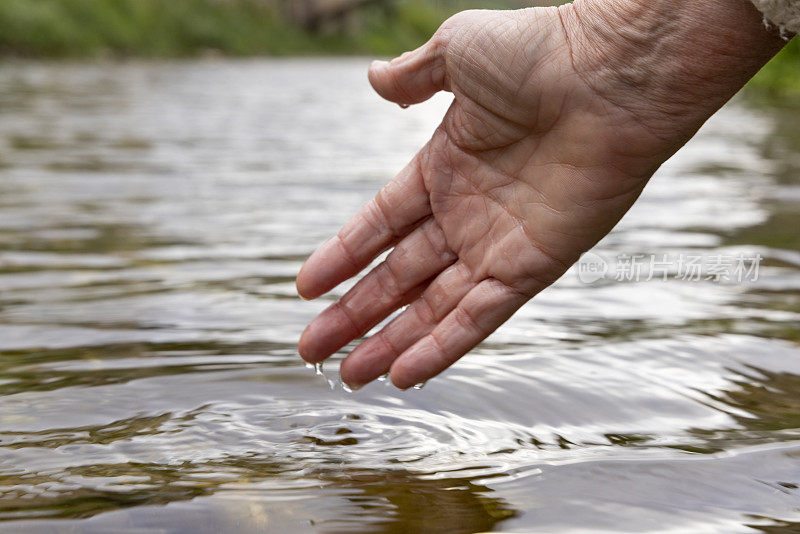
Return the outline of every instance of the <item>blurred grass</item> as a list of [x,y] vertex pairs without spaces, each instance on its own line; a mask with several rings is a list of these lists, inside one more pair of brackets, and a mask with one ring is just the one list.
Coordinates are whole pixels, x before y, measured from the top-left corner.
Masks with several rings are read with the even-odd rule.
[[[417,47],[429,37],[443,20],[459,10],[474,7],[501,7],[514,5],[516,0],[438,0],[434,1],[406,0],[361,9],[356,23],[346,30],[312,34],[286,22],[276,13],[272,4],[263,0],[0,0],[0,55],[28,57],[100,57],[104,56],[173,57],[200,55],[210,51],[233,56],[329,54],[366,54],[390,56]],[[800,41],[795,39],[751,82],[750,87],[771,96],[800,95]]]
[[781,52],[756,75],[750,83],[751,88],[759,90],[769,96],[800,98],[800,38],[794,37]]
[[398,3],[387,8],[376,6],[362,9],[356,30],[314,35],[282,20],[267,2],[247,0],[0,0],[0,54],[25,57],[90,57],[107,55],[156,57],[196,55],[211,51],[234,56],[321,53],[359,53],[392,54],[420,45],[438,27],[439,23],[456,10],[453,3],[433,3],[416,0]]

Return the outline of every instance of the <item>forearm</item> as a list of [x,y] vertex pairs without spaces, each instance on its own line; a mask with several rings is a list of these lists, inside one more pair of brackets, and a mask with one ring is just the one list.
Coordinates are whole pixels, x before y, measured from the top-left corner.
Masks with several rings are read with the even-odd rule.
[[[585,63],[577,66],[600,96],[614,102],[638,102],[641,108],[630,110],[650,121],[655,130],[672,128],[676,120],[686,126],[688,135],[742,87],[785,43],[777,29],[765,28],[762,15],[749,0],[578,0],[561,16],[573,46],[591,48],[587,53],[573,54]],[[628,98],[631,93],[639,94],[639,99]]]

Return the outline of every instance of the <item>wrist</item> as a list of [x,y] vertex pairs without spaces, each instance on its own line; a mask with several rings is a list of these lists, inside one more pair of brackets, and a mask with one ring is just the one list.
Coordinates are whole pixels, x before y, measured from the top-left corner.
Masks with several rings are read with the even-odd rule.
[[674,119],[683,119],[689,128],[688,135],[732,96],[785,44],[778,31],[766,29],[760,14],[749,0],[578,0],[562,7],[562,19],[571,45],[576,69],[599,95],[622,107],[642,107],[631,111],[645,113],[644,120],[656,120],[654,128],[674,128]]

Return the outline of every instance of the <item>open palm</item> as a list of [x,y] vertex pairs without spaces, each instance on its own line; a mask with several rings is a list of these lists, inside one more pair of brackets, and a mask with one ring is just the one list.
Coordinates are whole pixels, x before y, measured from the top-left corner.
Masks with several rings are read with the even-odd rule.
[[359,345],[341,364],[342,379],[353,387],[362,385],[390,371],[393,384],[404,389],[437,375],[483,340],[532,297],[555,281],[586,251],[611,230],[637,198],[652,173],[700,124],[687,123],[677,127],[670,142],[633,111],[639,103],[635,94],[605,97],[603,75],[581,58],[585,44],[564,18],[569,6],[508,11],[469,11],[451,18],[426,45],[389,63],[375,63],[370,70],[370,81],[381,96],[402,105],[419,103],[442,89],[453,92],[455,98],[439,129],[408,165],[334,237],[308,258],[297,279],[298,292],[305,298],[316,298],[364,269],[382,252],[392,247],[389,256],[311,323],[300,340],[299,350],[305,361],[320,362],[403,306],[410,305],[380,331]]

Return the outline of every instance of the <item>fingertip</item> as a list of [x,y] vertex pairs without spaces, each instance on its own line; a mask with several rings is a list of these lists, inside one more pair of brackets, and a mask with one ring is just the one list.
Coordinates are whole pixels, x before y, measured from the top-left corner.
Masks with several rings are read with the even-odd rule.
[[313,286],[309,280],[307,275],[303,275],[305,270],[301,269],[296,278],[295,283],[296,290],[299,297],[300,298],[305,301],[311,301],[321,296],[314,290]]
[[305,285],[300,277],[299,273],[295,280],[295,286],[298,297],[305,301],[313,300],[307,296],[306,289]]
[[298,344],[298,349],[303,359],[311,363],[317,363],[324,360],[338,351],[363,333],[356,330],[354,325],[346,314],[342,312],[338,303],[334,303],[321,313],[309,324],[301,335]]
[[369,70],[371,71],[375,71],[384,68],[388,67],[389,63],[388,61],[380,60],[374,60],[370,65]]
[[396,362],[391,367],[389,377],[389,379],[396,388],[404,391],[411,388],[416,382],[410,381],[408,374],[401,362]]
[[298,342],[298,351],[302,359],[309,363],[315,364],[324,360],[332,354],[336,349],[331,350],[327,345],[328,337],[323,325],[321,327],[319,318],[315,318],[303,331]]
[[356,373],[350,372],[346,367],[345,362],[348,360],[345,358],[340,365],[340,378],[348,387],[354,391],[363,388],[367,384],[372,380],[364,380],[357,378]]
[[383,99],[388,100],[397,104],[403,109],[408,109],[414,102],[408,101],[407,95],[401,94],[397,94],[397,91],[386,85],[391,83],[386,80],[387,76],[392,77],[388,70],[392,68],[391,62],[386,61],[374,60],[370,66],[367,76],[372,87]]
[[368,71],[368,80],[374,91],[383,98],[391,101],[393,100],[392,96],[386,89],[385,77],[389,67],[389,62],[377,60],[372,62]]
[[350,391],[351,392],[355,392],[361,389],[364,385],[355,384],[353,383],[349,383],[343,380],[342,381],[347,387]]
[[343,381],[353,388],[356,386],[360,388],[376,379],[382,373],[373,371],[370,360],[360,357],[364,355],[363,343],[341,361],[340,368],[340,375]]
[[309,363],[317,363],[319,360],[315,358],[312,352],[312,347],[309,342],[309,338],[308,334],[309,328],[307,327],[301,335],[297,345],[297,349],[300,356],[303,360]]
[[316,364],[322,362],[332,355],[335,350],[332,351],[325,347],[325,341],[320,339],[318,335],[309,333],[308,327],[301,336],[297,346],[298,353],[303,360],[311,364]]
[[313,300],[321,296],[331,290],[336,284],[336,273],[328,265],[336,264],[332,256],[332,240],[328,240],[319,247],[305,262],[301,268],[295,280],[295,284],[298,296],[304,300]]
[[390,373],[390,377],[389,378],[394,386],[398,389],[402,391],[406,391],[412,387],[413,386],[405,383],[407,382],[395,378],[395,375]]
[[410,53],[406,54],[389,62],[376,60],[371,64],[368,75],[369,81],[376,93],[384,99],[397,104],[405,109],[411,105],[426,100],[429,95],[420,96],[413,94],[418,91],[415,79],[415,69],[406,64]]
[[342,360],[339,370],[341,380],[352,388],[353,384],[357,384],[361,382],[355,378],[355,373],[350,371],[350,365],[352,364],[347,361],[353,362],[349,355]]
[[400,389],[405,390],[425,382],[443,371],[448,365],[443,362],[442,356],[431,344],[430,338],[426,337],[418,341],[396,359],[390,369],[390,378],[393,384]]
[[308,273],[308,267],[314,255],[313,253],[304,263],[301,267],[295,279],[295,286],[298,296],[302,299],[307,301],[312,300],[317,297],[312,290],[311,278]]

